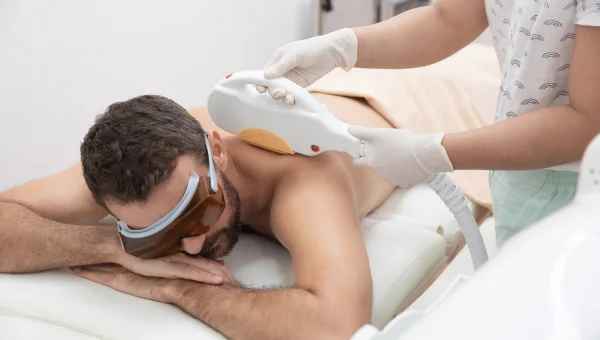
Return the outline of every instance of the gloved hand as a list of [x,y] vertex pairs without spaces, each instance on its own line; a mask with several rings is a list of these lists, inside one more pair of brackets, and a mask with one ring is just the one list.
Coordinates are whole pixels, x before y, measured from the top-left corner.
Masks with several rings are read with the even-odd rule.
[[[353,30],[348,27],[328,34],[290,43],[276,50],[267,64],[264,68],[264,77],[270,79],[283,76],[293,81],[303,87],[307,87],[337,67],[348,71],[356,65],[358,44],[357,38]],[[293,104],[295,100],[280,88],[271,88],[268,93],[275,99],[282,99],[287,104]],[[257,90],[262,93],[266,92],[267,88],[257,85]]]
[[432,134],[418,134],[407,130],[390,128],[368,128],[360,126],[350,126],[348,130],[350,134],[364,141],[363,157],[354,160],[354,166],[359,167],[370,167],[377,176],[402,188],[406,188],[425,181],[431,175],[435,173],[453,171],[453,166],[445,150],[441,143],[445,135],[444,133]]

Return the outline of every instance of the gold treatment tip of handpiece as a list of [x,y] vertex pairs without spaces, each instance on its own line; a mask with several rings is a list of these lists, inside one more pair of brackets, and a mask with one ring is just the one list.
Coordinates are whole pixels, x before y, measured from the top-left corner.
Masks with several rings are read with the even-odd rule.
[[243,140],[252,145],[274,152],[282,154],[296,154],[293,150],[289,145],[283,138],[276,134],[270,131],[264,129],[256,128],[245,128],[236,135]]

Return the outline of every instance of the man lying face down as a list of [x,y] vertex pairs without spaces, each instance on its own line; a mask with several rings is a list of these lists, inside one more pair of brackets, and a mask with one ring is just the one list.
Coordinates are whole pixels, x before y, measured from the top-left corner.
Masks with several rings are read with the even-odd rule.
[[[280,155],[252,146],[217,128],[203,108],[188,111],[167,98],[148,95],[113,104],[96,120],[81,144],[81,162],[62,172],[46,178],[35,180],[0,194],[0,272],[31,272],[72,266],[77,275],[139,297],[174,304],[231,339],[347,339],[359,328],[370,321],[372,285],[367,255],[359,224],[360,219],[384,201],[393,190],[393,186],[376,178],[369,170],[353,168],[350,156],[339,153],[328,153],[313,157]],[[276,289],[250,289],[237,282],[220,260],[233,249],[243,227],[276,239],[291,252],[295,281],[292,287]],[[159,258],[136,258],[121,249],[130,245],[128,239],[119,236],[114,224],[100,225],[107,215],[114,215],[121,227],[133,234],[158,226],[169,216],[173,217],[169,225],[178,221],[173,211],[185,214],[196,201],[191,197],[210,187],[212,177],[220,194],[215,200],[222,203],[207,232],[186,233],[174,248],[162,248]],[[314,95],[341,119],[349,123],[375,127],[390,127],[370,107],[352,99],[325,95]]]

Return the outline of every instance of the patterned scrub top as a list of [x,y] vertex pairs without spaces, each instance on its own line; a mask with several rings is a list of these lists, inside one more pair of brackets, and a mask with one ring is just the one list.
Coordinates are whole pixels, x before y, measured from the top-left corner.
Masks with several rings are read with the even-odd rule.
[[[576,25],[600,26],[600,0],[485,0],[488,21],[503,76],[498,96],[498,103],[494,121],[499,122],[516,116],[548,107],[569,104],[568,77]],[[578,171],[579,162],[553,167],[551,169]]]

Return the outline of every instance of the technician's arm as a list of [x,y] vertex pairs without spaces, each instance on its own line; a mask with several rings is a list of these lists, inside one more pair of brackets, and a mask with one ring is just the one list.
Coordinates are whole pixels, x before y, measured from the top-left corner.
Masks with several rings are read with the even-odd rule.
[[271,216],[276,236],[290,251],[293,259],[295,283],[291,289],[278,289],[251,290],[229,285],[211,286],[184,281],[173,281],[166,301],[176,304],[192,315],[233,339],[347,339],[363,325],[370,321],[372,285],[367,254],[360,231],[349,174],[342,167],[320,156],[311,159],[319,168],[318,172],[307,170],[285,183],[275,197]]
[[95,203],[81,176],[81,165],[78,164],[62,172],[46,178],[33,181],[0,194],[0,272],[27,272],[38,271],[61,267],[107,262],[119,251],[114,227],[93,227],[79,226],[96,222],[107,215],[107,211]]
[[570,105],[546,108],[495,124],[475,130],[457,133],[447,134],[442,143],[446,150],[455,169],[515,169],[519,170],[543,168],[580,160],[588,144],[600,131],[600,97],[597,92],[600,87],[600,43],[600,27],[584,26],[577,25],[575,32],[577,38],[574,43],[569,79]]
[[[488,26],[484,0],[439,0],[432,5],[411,10],[393,18],[374,25],[352,29],[348,28],[308,39],[294,42],[278,48],[264,67],[265,78],[275,78],[284,76],[305,88],[337,67],[348,71],[354,67],[369,68],[411,68],[424,66],[440,61],[453,54],[472,41]],[[271,88],[268,93],[275,99],[281,99],[287,104],[293,104],[295,99],[282,88]],[[258,92],[265,92],[267,88],[257,85]]]
[[392,69],[422,67],[443,60],[456,52],[474,40],[484,31],[488,24],[484,0],[438,0],[433,5],[421,7],[407,11],[390,19],[376,24],[355,29],[358,42],[358,57],[356,67],[365,68],[388,68]]

